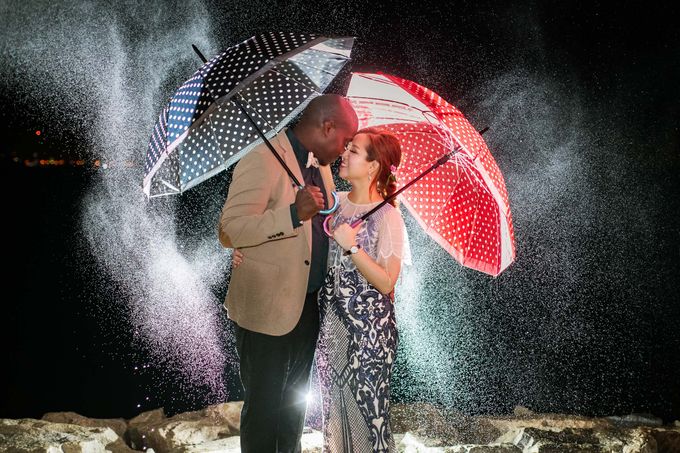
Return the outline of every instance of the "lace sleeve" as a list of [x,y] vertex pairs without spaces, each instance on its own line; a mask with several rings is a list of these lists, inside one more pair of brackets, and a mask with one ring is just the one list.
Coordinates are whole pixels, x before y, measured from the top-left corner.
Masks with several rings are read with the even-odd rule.
[[398,208],[388,210],[382,220],[379,230],[378,244],[377,245],[378,251],[377,262],[385,268],[388,258],[395,256],[401,259],[403,265],[411,265],[411,253],[407,234],[403,219]]

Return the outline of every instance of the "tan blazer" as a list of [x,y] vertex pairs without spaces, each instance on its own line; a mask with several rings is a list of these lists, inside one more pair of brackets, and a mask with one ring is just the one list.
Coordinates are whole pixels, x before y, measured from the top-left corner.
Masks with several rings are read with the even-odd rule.
[[[245,329],[274,336],[284,335],[292,330],[299,320],[305,300],[311,260],[311,221],[305,221],[302,227],[293,228],[290,213],[290,204],[294,203],[297,190],[292,181],[279,162],[265,144],[261,144],[246,154],[235,167],[227,199],[223,208],[219,223],[219,240],[225,248],[238,248],[244,255],[243,263],[237,268],[233,269],[225,303],[229,318]],[[270,141],[300,182],[304,183],[300,168],[293,150],[284,130]],[[331,191],[335,190],[330,166],[320,168],[327,196],[332,201]]]

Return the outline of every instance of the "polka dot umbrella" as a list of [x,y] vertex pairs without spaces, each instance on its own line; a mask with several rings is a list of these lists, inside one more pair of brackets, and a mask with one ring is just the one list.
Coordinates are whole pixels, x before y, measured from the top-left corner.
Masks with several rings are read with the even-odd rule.
[[360,127],[374,126],[389,130],[399,138],[402,145],[402,161],[395,173],[399,189],[396,195],[429,235],[464,266],[495,276],[500,273],[515,260],[514,233],[507,192],[502,174],[481,135],[465,118],[460,111],[432,91],[411,81],[385,74],[353,73],[347,94],[359,117]]
[[228,49],[205,63],[173,95],[162,111],[155,125],[147,148],[143,189],[148,197],[178,194],[196,185],[230,166],[264,140],[273,137],[315,97],[324,91],[349,59],[354,37],[326,37],[300,33],[272,32],[252,37]]

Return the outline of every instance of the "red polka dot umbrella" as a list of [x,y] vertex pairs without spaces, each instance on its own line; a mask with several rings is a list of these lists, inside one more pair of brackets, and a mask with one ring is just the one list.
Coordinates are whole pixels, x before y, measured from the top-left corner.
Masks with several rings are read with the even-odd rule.
[[507,192],[502,174],[481,135],[465,118],[462,113],[431,90],[408,80],[385,74],[353,73],[347,94],[359,117],[360,127],[378,127],[389,130],[400,139],[402,146],[402,161],[395,174],[400,190],[398,197],[430,236],[464,266],[495,276],[501,273],[515,258],[514,234]]

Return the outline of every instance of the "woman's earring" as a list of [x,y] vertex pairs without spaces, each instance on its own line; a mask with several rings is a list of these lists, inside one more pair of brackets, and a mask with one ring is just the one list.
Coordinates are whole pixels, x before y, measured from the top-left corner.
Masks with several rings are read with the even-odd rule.
[[370,172],[368,175],[368,182],[370,183],[372,179],[372,176]]

